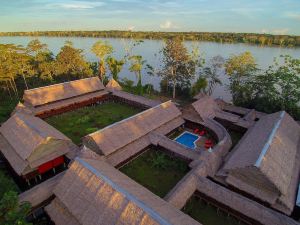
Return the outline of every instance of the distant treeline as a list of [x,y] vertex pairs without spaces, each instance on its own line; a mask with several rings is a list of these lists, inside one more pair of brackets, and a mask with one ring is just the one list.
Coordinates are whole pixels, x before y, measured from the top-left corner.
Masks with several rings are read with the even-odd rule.
[[206,41],[216,42],[221,43],[240,43],[253,44],[265,46],[272,46],[291,47],[300,46],[300,36],[282,35],[261,34],[249,33],[229,33],[207,32],[148,32],[136,31],[138,32],[130,31],[39,31],[35,32],[0,32],[0,36],[39,36],[62,37],[87,37],[110,38],[122,38],[145,39],[168,39],[174,37],[181,37],[185,40]]

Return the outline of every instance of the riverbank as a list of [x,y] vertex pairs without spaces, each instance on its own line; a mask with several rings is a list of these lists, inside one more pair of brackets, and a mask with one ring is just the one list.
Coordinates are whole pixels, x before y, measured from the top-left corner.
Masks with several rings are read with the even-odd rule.
[[32,36],[36,37],[40,36],[51,37],[77,37],[110,38],[140,39],[144,39],[157,40],[167,39],[175,37],[180,37],[185,40],[196,41],[205,41],[221,43],[241,43],[258,45],[263,46],[295,47],[300,47],[300,36],[284,35],[261,34],[253,33],[234,33],[212,32],[164,32],[142,31],[126,31],[112,30],[110,31],[45,31],[23,32],[0,32],[0,36]]

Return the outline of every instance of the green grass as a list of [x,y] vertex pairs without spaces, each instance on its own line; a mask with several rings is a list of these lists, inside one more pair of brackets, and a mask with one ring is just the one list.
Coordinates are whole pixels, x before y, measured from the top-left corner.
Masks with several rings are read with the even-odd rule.
[[121,168],[119,170],[128,176],[160,197],[164,197],[180,180],[189,170],[188,163],[180,159],[171,157],[167,154],[161,151],[157,150],[152,146],[151,148],[138,157]]
[[60,131],[70,138],[75,144],[81,144],[81,138],[85,136],[109,125],[129,117],[140,112],[141,110],[128,105],[117,103],[110,102],[99,105],[82,108],[62,114],[55,116],[47,118],[46,121]]
[[232,217],[233,216],[228,216],[228,214],[222,211],[217,212],[217,208],[213,206],[208,204],[199,198],[194,195],[189,199],[189,200],[185,206],[182,211],[189,215],[196,220],[204,225],[245,225],[245,223],[241,222],[239,223],[237,219]]
[[15,99],[11,100],[4,100],[0,99],[0,124],[4,122],[9,118],[11,113],[14,109],[18,102],[19,101]]

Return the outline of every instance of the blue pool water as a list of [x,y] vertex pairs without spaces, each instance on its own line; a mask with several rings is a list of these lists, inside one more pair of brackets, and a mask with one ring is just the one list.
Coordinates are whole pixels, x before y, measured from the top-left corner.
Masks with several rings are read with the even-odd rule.
[[180,136],[175,139],[175,141],[189,148],[194,149],[196,148],[195,144],[193,143],[200,137],[198,136],[188,132],[184,132],[184,133],[180,135]]

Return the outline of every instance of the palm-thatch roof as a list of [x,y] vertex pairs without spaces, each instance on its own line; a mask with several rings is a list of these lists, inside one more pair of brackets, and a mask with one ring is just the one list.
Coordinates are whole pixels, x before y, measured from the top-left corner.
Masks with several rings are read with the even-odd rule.
[[104,88],[103,84],[102,84],[97,76],[89,78],[62,83],[33,89],[25,90],[23,98],[25,103],[31,106],[35,107],[50,103],[72,98],[78,96],[86,94],[103,90]]
[[3,154],[17,173],[23,175],[31,171],[42,164],[65,154],[73,147],[71,140],[54,128],[42,120],[36,117],[17,112],[0,127],[0,149]]
[[145,108],[155,107],[156,106],[160,104],[161,104],[161,102],[156,100],[151,99],[143,97],[144,96],[135,95],[124,91],[120,91],[115,89],[113,90],[112,91],[112,95],[116,98],[117,98],[122,101],[122,100],[126,100],[128,102],[132,102],[136,104],[134,105],[139,105]]
[[283,205],[286,209],[284,212],[288,214],[293,210],[298,184],[300,166],[298,158],[299,156],[300,126],[286,112],[279,112],[262,117],[245,135],[241,142],[233,151],[234,151],[222,169],[227,175],[226,182],[270,204],[274,207],[279,208],[275,205]]
[[167,225],[171,224],[176,225],[199,225],[199,223],[171,205],[158,197],[110,165],[103,161],[95,160],[90,160],[77,158],[66,173],[54,190],[55,198],[50,205],[45,208],[47,212],[56,225],[64,225],[68,224],[77,225],[99,224],[112,225],[121,224],[152,225],[156,225],[160,224]]
[[149,109],[131,117],[111,125],[91,134],[90,134],[83,138],[83,144],[90,148],[92,150],[100,154],[107,155],[111,154],[121,148],[137,140],[146,135],[150,132],[158,128],[180,116],[181,114],[180,110],[176,107],[174,103],[169,101]]
[[106,88],[116,90],[122,90],[122,87],[120,85],[115,79],[111,78],[108,83],[107,82]]
[[192,105],[195,110],[200,116],[203,119],[201,120],[205,120],[208,118],[213,118],[216,116],[216,112],[219,111],[220,111],[220,109],[214,99],[210,96],[205,95],[201,95],[201,96],[198,100],[193,103],[192,104]]

